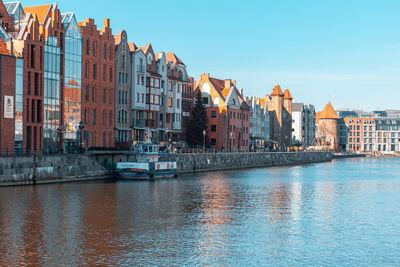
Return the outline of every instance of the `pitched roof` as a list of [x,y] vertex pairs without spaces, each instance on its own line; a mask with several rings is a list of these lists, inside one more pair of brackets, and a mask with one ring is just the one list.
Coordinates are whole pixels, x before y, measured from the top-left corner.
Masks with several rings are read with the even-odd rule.
[[49,13],[52,7],[51,3],[47,5],[36,6],[28,7],[24,7],[23,9],[26,14],[29,13],[36,14],[38,18],[39,23],[42,24]]
[[328,103],[323,110],[319,115],[319,119],[339,119],[339,118],[334,110],[333,105],[332,107],[331,103]]
[[259,98],[259,101],[261,108],[265,108],[265,102],[266,104],[265,98]]
[[166,58],[167,62],[172,62],[174,66],[175,65],[178,64],[185,65],[174,53],[165,53]]
[[225,81],[223,80],[218,79],[214,78],[212,78],[210,77],[209,79],[213,86],[216,90],[221,91],[224,89],[225,85]]
[[0,38],[0,54],[5,55],[10,55],[10,54],[9,50],[8,50],[6,45],[2,38]]
[[283,96],[283,94],[280,86],[278,85],[276,85],[273,89],[271,95],[272,96]]
[[151,44],[149,43],[144,47],[139,47],[137,48],[141,49],[146,55],[148,51],[151,46]]
[[284,94],[284,99],[287,99],[292,100],[293,98],[289,90],[287,89],[285,89]]
[[114,35],[115,44],[117,45],[121,43],[122,36],[122,32],[124,31],[119,31],[118,34]]
[[128,43],[129,48],[131,52],[133,52],[139,49],[138,48],[132,41],[132,43]]
[[227,97],[230,91],[230,89],[226,88],[222,90],[221,93],[224,97]]

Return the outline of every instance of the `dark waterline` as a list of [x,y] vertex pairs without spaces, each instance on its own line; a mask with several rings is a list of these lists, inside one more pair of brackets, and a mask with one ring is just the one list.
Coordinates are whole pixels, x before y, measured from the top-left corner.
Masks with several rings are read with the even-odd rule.
[[71,184],[42,185],[35,187],[20,187],[0,188],[0,266],[29,265],[71,266],[82,265],[146,265],[169,266],[196,265],[251,266],[259,265],[284,266],[396,266],[400,265],[400,162],[396,159],[366,159],[333,160],[333,162],[298,166],[182,175],[179,179],[162,180],[155,182],[98,182]]

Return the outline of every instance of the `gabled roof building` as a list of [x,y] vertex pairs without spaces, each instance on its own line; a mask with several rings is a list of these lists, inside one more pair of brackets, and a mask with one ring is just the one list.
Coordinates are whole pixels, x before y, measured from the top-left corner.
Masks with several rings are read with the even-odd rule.
[[202,94],[202,98],[206,108],[209,121],[207,132],[211,147],[218,149],[232,150],[234,151],[239,150],[248,151],[250,144],[250,127],[251,111],[242,94],[236,87],[236,82],[229,79],[223,80],[211,77],[209,73],[202,74],[195,84],[195,94],[199,89]]

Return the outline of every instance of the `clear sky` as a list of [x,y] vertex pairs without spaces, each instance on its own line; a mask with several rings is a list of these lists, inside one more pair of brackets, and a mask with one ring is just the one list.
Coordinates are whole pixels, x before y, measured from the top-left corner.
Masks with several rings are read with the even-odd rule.
[[[319,111],[329,100],[337,108],[352,108],[369,110],[391,108],[400,110],[400,0],[274,0],[254,1],[202,0],[204,1],[176,0],[133,1],[123,0],[108,1],[102,0],[59,0],[59,7],[62,12],[74,11],[79,21],[89,17],[94,18],[98,26],[102,26],[104,17],[110,17],[114,35],[123,28],[127,31],[129,40],[142,47],[150,41],[155,51],[174,52],[188,65],[189,74],[197,79],[200,74],[209,72],[212,76],[223,79],[228,78],[236,80],[239,88],[243,87],[246,95],[262,96],[269,93],[277,81],[282,86],[290,89],[295,101],[314,104]],[[47,4],[52,2],[40,0],[21,1],[24,6]]]

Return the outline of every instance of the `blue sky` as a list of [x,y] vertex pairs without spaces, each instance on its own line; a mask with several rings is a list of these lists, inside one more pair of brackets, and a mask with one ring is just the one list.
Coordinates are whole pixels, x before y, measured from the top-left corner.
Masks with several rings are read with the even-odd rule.
[[[110,17],[114,35],[121,29],[127,30],[129,39],[142,46],[151,41],[155,51],[175,52],[186,64],[191,75],[197,78],[202,72],[210,72],[213,77],[236,79],[239,87],[243,87],[246,95],[262,96],[269,93],[276,83],[291,90],[295,102],[312,103],[320,110],[329,100],[337,108],[353,108],[371,110],[376,109],[399,108],[400,88],[400,0],[337,0],[333,1],[315,0],[296,0],[234,1],[221,0],[189,1],[150,1],[60,0],[59,5],[62,12],[74,11],[79,21],[89,17],[94,18],[98,26],[102,26],[104,17]],[[24,6],[52,3],[40,0],[27,0],[22,2]]]

